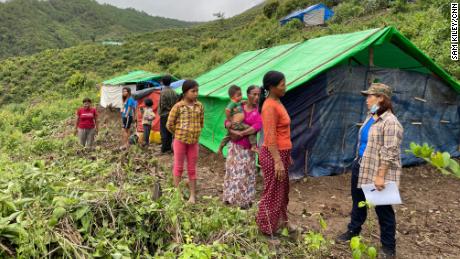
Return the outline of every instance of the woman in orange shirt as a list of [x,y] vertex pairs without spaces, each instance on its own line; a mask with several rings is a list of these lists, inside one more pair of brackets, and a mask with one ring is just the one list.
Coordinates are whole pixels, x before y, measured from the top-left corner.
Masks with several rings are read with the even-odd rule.
[[260,151],[259,157],[259,161],[262,168],[264,181],[264,188],[259,205],[259,209],[256,220],[261,231],[265,234],[272,235],[277,231],[279,227],[285,227],[295,228],[288,223],[287,210],[289,199],[289,178],[288,171],[289,167],[292,163],[291,153],[292,145],[290,137],[290,125],[291,121],[286,109],[281,102],[280,98],[285,95],[286,90],[285,77],[282,73],[275,71],[270,71],[264,75],[261,97],[261,103],[259,107],[263,107],[261,113],[264,133],[263,144]]

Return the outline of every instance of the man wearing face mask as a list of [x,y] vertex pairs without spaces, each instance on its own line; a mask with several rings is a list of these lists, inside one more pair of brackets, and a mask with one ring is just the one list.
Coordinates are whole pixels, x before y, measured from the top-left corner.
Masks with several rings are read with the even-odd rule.
[[[392,91],[390,87],[384,84],[378,83],[373,83],[368,90],[360,92],[368,98],[366,102],[369,110],[368,116],[360,130],[358,136],[357,156],[352,165],[351,192],[353,203],[350,223],[348,225],[348,231],[338,237],[338,241],[348,241],[354,236],[358,236],[367,217],[367,208],[358,208],[359,202],[366,200],[360,185],[365,184],[373,183],[378,191],[384,190],[386,181],[395,181],[399,187],[400,176],[402,171],[401,160],[401,146],[403,135],[403,128],[394,114],[391,99]],[[380,227],[382,248],[381,250],[382,254],[380,258],[395,258],[396,240],[395,241],[396,226],[395,214],[391,205],[375,206],[375,208]]]

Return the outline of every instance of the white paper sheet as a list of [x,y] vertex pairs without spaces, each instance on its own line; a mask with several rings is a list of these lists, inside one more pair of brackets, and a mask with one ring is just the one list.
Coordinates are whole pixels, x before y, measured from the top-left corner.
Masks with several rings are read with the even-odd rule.
[[385,184],[385,187],[381,192],[376,189],[374,184],[362,184],[361,187],[365,195],[367,201],[371,204],[376,206],[381,205],[391,205],[402,204],[402,203],[398,187],[396,183],[392,181]]

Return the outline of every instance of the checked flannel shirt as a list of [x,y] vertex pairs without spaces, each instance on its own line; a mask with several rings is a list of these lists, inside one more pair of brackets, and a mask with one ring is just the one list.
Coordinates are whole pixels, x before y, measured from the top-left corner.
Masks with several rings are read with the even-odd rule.
[[167,129],[173,134],[175,139],[187,144],[193,144],[198,143],[199,138],[204,124],[204,109],[202,104],[198,101],[193,104],[193,106],[188,106],[183,100],[174,105],[169,114],[167,125]]
[[[402,171],[401,158],[401,145],[403,137],[403,128],[394,114],[389,111],[387,111],[380,116],[374,123],[369,130],[368,141],[366,148],[360,163],[360,167],[358,185],[360,189],[362,184],[366,184],[373,183],[378,172],[380,166],[386,166],[388,170],[385,175],[385,182],[392,181],[396,182],[399,187],[400,177]],[[373,115],[369,115],[363,125],[364,126],[371,117]],[[360,138],[362,127],[361,128],[358,136]],[[358,140],[358,151],[360,140],[359,138]]]

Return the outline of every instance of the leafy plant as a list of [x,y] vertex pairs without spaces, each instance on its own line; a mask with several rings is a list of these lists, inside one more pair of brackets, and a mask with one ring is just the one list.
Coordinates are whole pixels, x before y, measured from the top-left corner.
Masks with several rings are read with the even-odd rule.
[[447,175],[452,175],[460,179],[460,167],[457,161],[451,158],[451,155],[447,152],[434,151],[434,148],[425,143],[421,146],[415,143],[410,143],[410,149],[406,150],[406,152],[411,154],[417,157],[422,159],[438,169],[442,174]]
[[[377,251],[375,247],[374,246],[370,246],[363,242],[363,237],[361,236],[354,236],[350,241],[350,248],[352,252],[353,259],[356,259],[365,258],[365,256],[370,259],[375,259],[377,256]],[[366,200],[367,201],[363,201],[359,202],[358,207],[361,208],[365,208],[368,210],[368,214],[370,209],[374,207],[373,205]],[[369,230],[369,241],[372,237],[372,235],[374,227],[374,223],[372,219],[367,219],[367,223]]]
[[330,245],[334,244],[333,243],[332,241],[324,237],[323,233],[327,228],[327,224],[326,222],[320,214],[318,214],[319,219],[318,219],[320,227],[320,231],[318,232],[310,231],[303,236],[304,237],[303,241],[307,248],[308,253],[312,255],[322,257],[327,256],[327,255],[330,251]]
[[263,10],[264,15],[268,18],[270,19],[275,16],[278,9],[280,5],[279,1],[273,0],[272,1],[265,3]]
[[376,248],[372,246],[368,246],[363,242],[362,241],[362,237],[358,236],[356,236],[351,239],[350,244],[350,248],[352,251],[352,255],[353,259],[357,259],[364,258],[365,254],[369,259],[373,259],[377,258],[377,252]]

